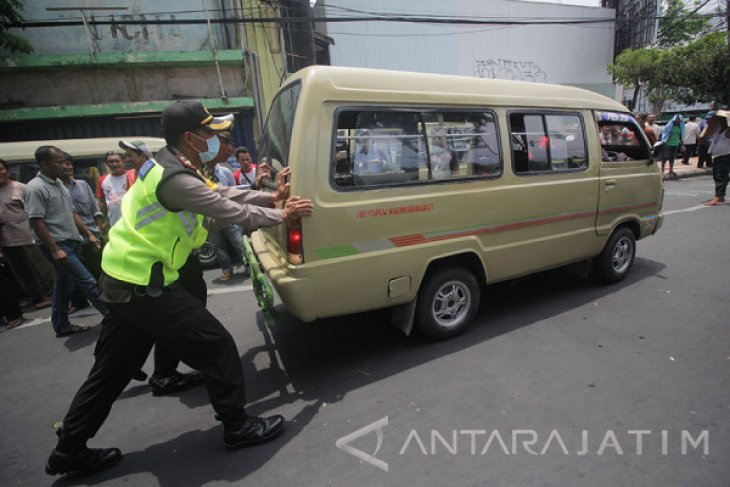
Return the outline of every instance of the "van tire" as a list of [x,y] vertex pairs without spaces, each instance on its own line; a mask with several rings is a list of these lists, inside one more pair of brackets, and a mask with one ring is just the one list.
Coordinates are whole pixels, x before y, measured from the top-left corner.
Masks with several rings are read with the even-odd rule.
[[206,240],[200,248],[196,252],[198,258],[202,268],[205,269],[210,269],[214,268],[218,266],[218,259],[216,250],[213,244]]
[[635,236],[632,230],[626,226],[622,226],[614,231],[600,255],[594,259],[594,270],[596,275],[602,282],[609,283],[614,283],[623,280],[628,274],[631,268],[635,258],[636,246],[636,241]]
[[474,275],[463,267],[442,267],[429,274],[422,284],[418,294],[416,310],[417,327],[419,331],[430,338],[440,340],[452,337],[464,331],[469,325],[478,311],[481,297],[478,283]]

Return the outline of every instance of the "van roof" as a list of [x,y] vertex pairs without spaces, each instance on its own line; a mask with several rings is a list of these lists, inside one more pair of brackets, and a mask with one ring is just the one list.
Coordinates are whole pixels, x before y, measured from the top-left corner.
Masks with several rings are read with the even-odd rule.
[[321,90],[322,99],[359,101],[375,100],[373,95],[377,92],[377,101],[425,104],[442,104],[448,99],[449,103],[468,105],[481,104],[502,106],[532,107],[586,108],[628,112],[627,108],[608,97],[583,89],[570,86],[495,79],[374,69],[325,66],[310,66],[299,71],[290,77],[286,84],[302,80],[313,90]]
[[124,136],[118,137],[48,140],[6,142],[0,143],[0,157],[8,163],[35,161],[35,150],[42,145],[51,145],[59,148],[77,158],[102,156],[107,152],[113,150],[121,150],[118,144],[121,139],[128,140],[141,140],[147,144],[154,153],[165,145],[165,140],[162,138],[142,136]]

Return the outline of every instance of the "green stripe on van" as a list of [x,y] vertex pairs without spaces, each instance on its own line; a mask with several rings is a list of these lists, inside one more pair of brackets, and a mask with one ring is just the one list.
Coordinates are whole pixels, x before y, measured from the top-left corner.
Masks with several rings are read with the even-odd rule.
[[325,259],[355,255],[360,253],[356,248],[349,244],[343,245],[319,249],[315,249],[314,252],[318,257]]

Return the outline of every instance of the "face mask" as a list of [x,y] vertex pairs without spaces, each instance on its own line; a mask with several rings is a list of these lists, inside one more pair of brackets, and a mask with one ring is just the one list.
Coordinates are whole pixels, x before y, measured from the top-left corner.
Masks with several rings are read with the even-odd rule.
[[217,155],[220,149],[220,141],[217,135],[214,135],[208,139],[204,139],[200,137],[195,134],[191,134],[197,138],[201,140],[205,140],[207,144],[208,150],[204,152],[199,152],[200,157],[202,162],[205,163],[210,161],[214,159]]

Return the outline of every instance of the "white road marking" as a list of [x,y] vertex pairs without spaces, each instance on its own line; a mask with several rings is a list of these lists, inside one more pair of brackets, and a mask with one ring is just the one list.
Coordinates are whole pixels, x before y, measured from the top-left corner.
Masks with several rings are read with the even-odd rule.
[[681,209],[667,211],[662,213],[664,216],[673,214],[690,212],[709,207],[702,205],[698,205],[692,207]]
[[253,285],[238,285],[236,286],[229,286],[221,288],[211,289],[208,290],[208,296],[213,295],[224,294],[236,292],[247,291],[253,291]]
[[[235,286],[229,286],[221,288],[209,289],[208,291],[208,295],[215,295],[232,293],[237,292],[242,292],[253,291],[253,285],[237,285]],[[22,329],[49,323],[51,322],[51,318],[50,317],[37,318],[27,321],[20,326],[12,329],[13,330],[0,329],[0,333]],[[92,307],[88,309],[83,309],[69,316],[70,318],[77,317],[92,316],[100,313]]]
[[696,197],[702,194],[711,194],[711,192],[707,191],[700,192],[700,191],[683,190],[675,189],[665,189],[665,195],[680,196],[689,196]]

